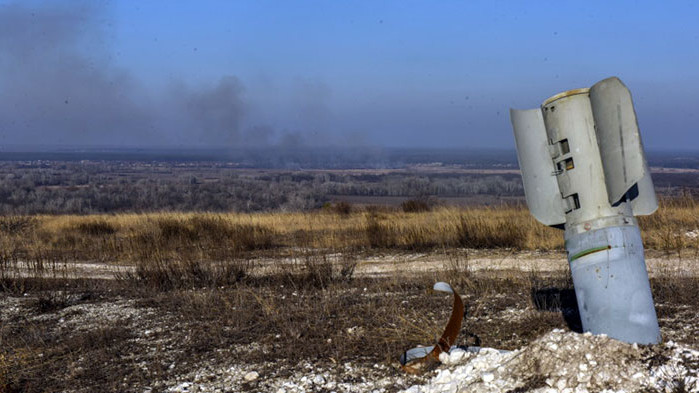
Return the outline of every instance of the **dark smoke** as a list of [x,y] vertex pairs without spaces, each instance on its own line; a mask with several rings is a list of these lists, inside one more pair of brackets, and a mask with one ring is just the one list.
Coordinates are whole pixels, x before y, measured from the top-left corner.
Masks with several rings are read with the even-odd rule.
[[103,33],[98,23],[106,10],[87,3],[69,6],[57,4],[34,8],[17,3],[0,6],[0,135],[2,143],[29,144],[122,144],[137,140],[152,141],[151,119],[144,109],[147,105],[146,96],[142,88],[129,73],[109,64],[107,55],[103,54]]
[[315,139],[327,137],[327,131],[331,127],[333,114],[328,106],[332,93],[331,88],[321,81],[305,78],[301,78],[296,81],[296,85],[293,93],[296,98],[296,106],[295,111],[298,115],[300,126]]
[[[244,90],[242,83],[234,76],[225,76],[213,87],[193,89],[181,85],[173,88],[171,101],[172,107],[167,107],[163,116],[170,117],[176,114],[184,117],[179,124],[172,125],[173,128],[185,128],[180,130],[181,142],[190,144],[206,146],[238,146],[245,143],[245,135],[240,133],[241,122],[245,114],[245,103],[242,97]],[[178,130],[170,129],[168,135]]]
[[275,133],[274,129],[272,127],[264,125],[260,125],[249,128],[244,136],[244,145],[251,146],[268,146],[272,144]]
[[[362,138],[341,139],[330,132],[335,119],[328,105],[332,90],[320,80],[299,78],[291,84],[290,112],[270,106],[265,100],[258,102],[258,118],[250,119],[245,86],[235,75],[225,75],[213,84],[193,86],[183,80],[175,80],[163,91],[151,91],[129,71],[115,64],[108,37],[112,18],[109,2],[84,1],[50,3],[17,2],[0,6],[0,151],[3,145],[172,146],[187,147],[191,146],[224,148],[273,146],[285,148],[355,144]],[[265,118],[270,113],[287,113],[287,118],[275,127],[266,124],[278,122]]]
[[[183,82],[175,83],[176,87],[159,95],[150,92],[129,72],[114,65],[110,58],[104,26],[110,18],[108,5],[96,2],[67,2],[38,6],[16,3],[0,6],[0,144],[60,145],[174,145],[231,146],[247,144],[247,140],[262,144],[269,143],[270,130],[252,129],[248,134],[239,132],[245,112],[242,83],[235,76],[225,76],[214,86],[203,88],[190,88]],[[261,135],[252,135],[256,130],[262,131]]]

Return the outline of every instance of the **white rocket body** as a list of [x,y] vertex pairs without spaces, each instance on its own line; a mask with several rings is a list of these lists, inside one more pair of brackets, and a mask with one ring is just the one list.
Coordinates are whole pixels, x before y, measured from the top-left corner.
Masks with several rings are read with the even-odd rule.
[[640,233],[635,216],[651,214],[657,209],[657,202],[641,142],[630,93],[618,78],[608,78],[587,89],[571,90],[549,98],[540,108],[524,111],[510,110],[528,206],[532,214],[543,224],[564,228],[567,251],[584,331],[606,335],[623,341],[647,344],[660,342],[660,334],[645,264]]

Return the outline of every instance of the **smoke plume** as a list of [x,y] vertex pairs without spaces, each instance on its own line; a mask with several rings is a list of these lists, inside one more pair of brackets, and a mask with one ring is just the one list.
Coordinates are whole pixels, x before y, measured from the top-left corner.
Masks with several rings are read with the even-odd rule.
[[111,66],[103,49],[103,35],[98,22],[104,9],[86,3],[70,6],[57,4],[35,8],[16,3],[0,6],[0,138],[0,143],[32,144],[124,144],[137,138],[152,139],[149,115],[144,109],[146,96],[141,87],[127,71]]
[[[128,71],[114,64],[104,29],[105,21],[110,20],[109,7],[99,2],[68,2],[41,6],[15,3],[0,6],[0,144],[87,145],[175,145],[228,146],[244,144],[246,138],[239,131],[245,112],[242,83],[235,76],[223,76],[215,86],[189,87],[183,82],[174,83],[179,86],[167,92],[151,92]],[[269,131],[264,135],[254,136],[253,141],[264,142],[269,136]]]

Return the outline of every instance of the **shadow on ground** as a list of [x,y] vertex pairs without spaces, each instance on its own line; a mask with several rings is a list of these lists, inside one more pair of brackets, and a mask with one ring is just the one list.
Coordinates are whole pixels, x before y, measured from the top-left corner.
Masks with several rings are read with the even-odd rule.
[[570,288],[564,288],[550,287],[548,288],[532,289],[531,294],[533,303],[539,311],[544,311],[561,312],[564,319],[569,329],[575,332],[582,333],[582,325],[574,289]]

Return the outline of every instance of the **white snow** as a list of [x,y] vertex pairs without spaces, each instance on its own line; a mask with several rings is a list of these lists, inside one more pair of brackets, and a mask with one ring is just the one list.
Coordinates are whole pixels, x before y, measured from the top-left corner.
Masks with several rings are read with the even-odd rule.
[[244,380],[248,382],[251,382],[259,378],[259,373],[255,371],[250,371],[244,375]]
[[697,377],[699,361],[699,351],[681,347],[672,342],[665,344],[663,355],[669,354],[669,360],[660,366],[649,363],[643,348],[614,340],[606,337],[572,333],[556,329],[521,349],[506,354],[492,349],[483,349],[476,354],[461,350],[439,356],[444,366],[426,385],[414,385],[402,392],[410,393],[504,392],[522,387],[534,392],[567,392],[572,393],[595,392],[633,392],[645,389],[669,392],[681,385],[688,391],[699,392]]

